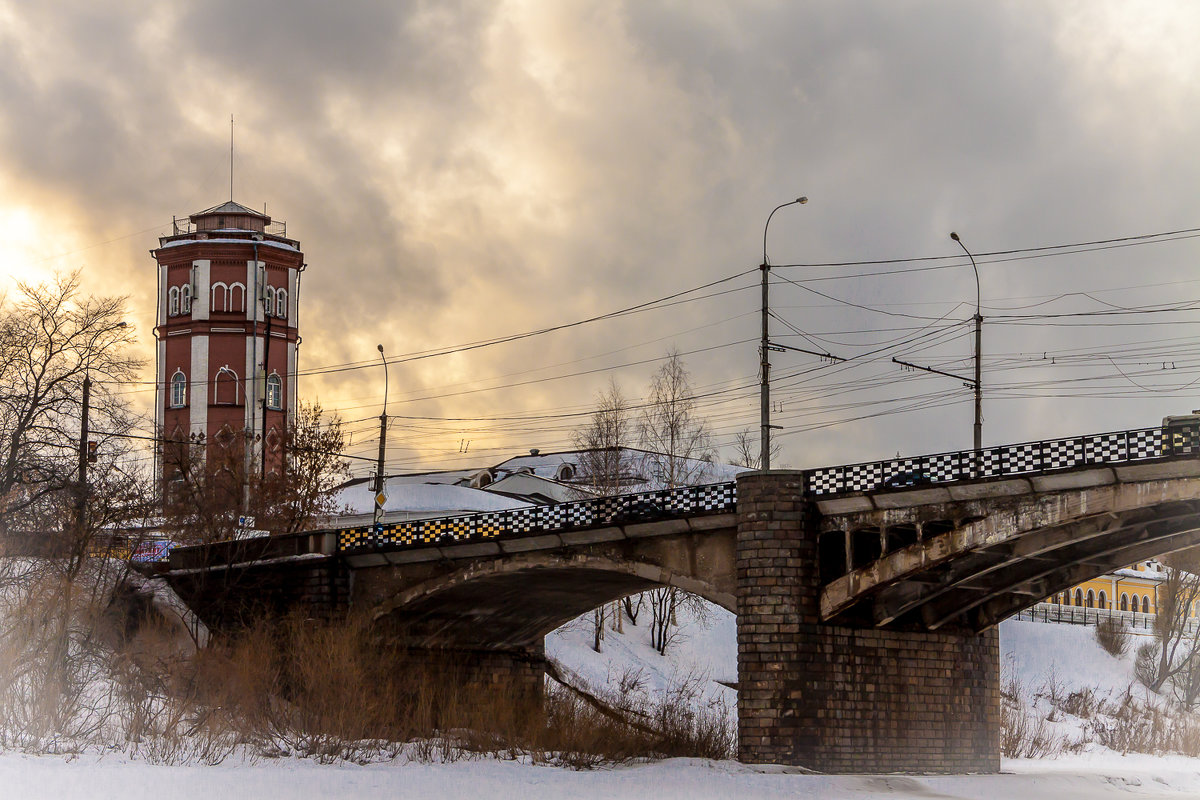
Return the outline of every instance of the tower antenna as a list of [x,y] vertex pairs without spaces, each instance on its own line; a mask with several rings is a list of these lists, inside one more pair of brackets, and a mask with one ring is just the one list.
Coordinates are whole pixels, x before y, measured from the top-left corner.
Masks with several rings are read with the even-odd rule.
[[230,126],[230,200],[232,203],[234,196],[234,115],[231,113]]

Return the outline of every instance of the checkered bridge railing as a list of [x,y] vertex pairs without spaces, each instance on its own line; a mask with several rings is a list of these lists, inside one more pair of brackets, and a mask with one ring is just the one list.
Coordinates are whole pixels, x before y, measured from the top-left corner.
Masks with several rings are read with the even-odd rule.
[[[1133,462],[1175,456],[1200,455],[1200,424],[1174,427],[1142,429],[996,447],[809,470],[806,474],[807,496],[824,497],[845,493],[1055,471],[1094,464]],[[357,527],[337,531],[339,551],[350,552],[470,542],[564,532],[607,525],[733,512],[736,508],[736,484],[728,482],[494,512]]]
[[813,496],[827,496],[850,492],[949,482],[1054,471],[1089,465],[1129,462],[1183,455],[1200,455],[1200,425],[1149,428],[987,448],[977,451],[972,450],[817,469],[807,472],[807,493]]
[[354,551],[411,546],[488,541],[492,539],[558,533],[607,525],[733,512],[736,508],[736,486],[731,482],[593,499],[557,504],[444,518],[417,520],[385,524],[379,527],[363,526],[338,531],[339,551]]

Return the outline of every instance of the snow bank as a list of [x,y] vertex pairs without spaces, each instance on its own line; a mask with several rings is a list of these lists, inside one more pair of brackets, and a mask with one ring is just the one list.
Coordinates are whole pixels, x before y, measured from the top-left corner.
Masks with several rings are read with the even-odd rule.
[[1096,642],[1093,626],[1049,623],[1009,619],[1000,624],[1001,665],[1007,676],[1011,672],[1025,685],[1037,689],[1052,678],[1065,686],[1068,692],[1087,687],[1111,695],[1118,694],[1136,682],[1133,659],[1139,637],[1134,637],[1128,652],[1120,659],[1113,657]]
[[391,797],[476,800],[481,797],[528,800],[591,800],[625,798],[664,800],[777,800],[791,796],[827,800],[958,798],[962,800],[1102,800],[1136,797],[1184,798],[1200,796],[1200,771],[1191,760],[1115,758],[1099,762],[1086,759],[1005,764],[1009,774],[970,776],[831,776],[791,774],[781,769],[687,759],[583,771],[486,759],[443,764],[318,765],[307,761],[283,760],[252,765],[227,763],[213,767],[157,767],[113,757],[84,756],[73,760],[0,754],[0,784],[4,796],[32,800],[139,800],[286,797],[290,800]]

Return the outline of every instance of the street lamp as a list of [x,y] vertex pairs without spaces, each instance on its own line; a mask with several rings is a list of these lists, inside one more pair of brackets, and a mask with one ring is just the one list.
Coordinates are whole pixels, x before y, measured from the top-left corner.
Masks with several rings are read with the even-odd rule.
[[382,521],[383,511],[383,504],[381,500],[384,487],[384,466],[386,442],[387,421],[386,406],[388,395],[388,374],[386,358],[382,344],[378,344],[377,348],[382,360],[385,373],[385,393],[382,412],[380,416],[380,429],[377,468],[374,490],[375,495],[374,520],[375,525],[379,525]]
[[760,268],[762,274],[761,281],[761,296],[760,389],[760,469],[770,470],[770,384],[770,371],[769,352],[770,348],[768,324],[769,315],[768,282],[770,266],[767,254],[767,234],[772,216],[780,209],[795,204],[807,204],[808,198],[802,196],[793,201],[782,204],[773,209],[765,222],[763,238],[763,256]]
[[957,243],[967,255],[974,270],[977,292],[976,312],[974,316],[975,328],[974,385],[974,446],[977,462],[981,451],[982,439],[982,402],[981,379],[981,327],[983,318],[981,314],[981,296],[979,275],[975,259],[956,232],[950,232],[950,238]]
[[91,382],[90,377],[90,367],[92,351],[97,339],[102,335],[128,326],[125,321],[120,321],[109,327],[98,330],[94,333],[84,351],[86,358],[84,365],[84,378],[82,384],[81,413],[81,422],[78,455],[78,487],[76,505],[76,522],[82,532],[87,493],[87,466],[89,462],[89,451],[88,447]]

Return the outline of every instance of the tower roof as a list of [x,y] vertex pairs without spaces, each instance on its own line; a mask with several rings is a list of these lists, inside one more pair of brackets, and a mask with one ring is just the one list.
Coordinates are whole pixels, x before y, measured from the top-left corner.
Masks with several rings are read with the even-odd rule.
[[221,204],[193,214],[189,217],[192,222],[197,222],[199,218],[215,215],[240,215],[256,217],[269,224],[271,219],[267,214],[255,210],[231,200]]

